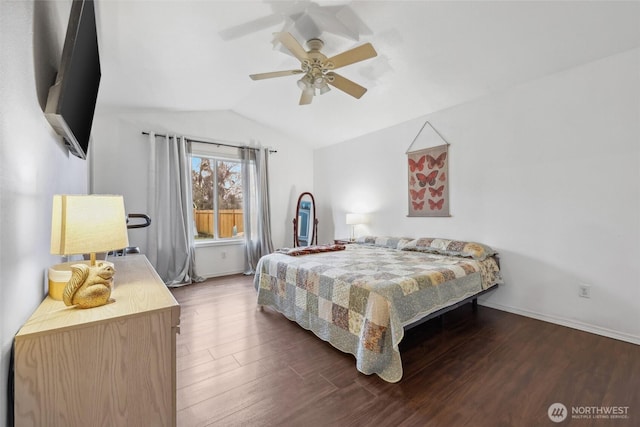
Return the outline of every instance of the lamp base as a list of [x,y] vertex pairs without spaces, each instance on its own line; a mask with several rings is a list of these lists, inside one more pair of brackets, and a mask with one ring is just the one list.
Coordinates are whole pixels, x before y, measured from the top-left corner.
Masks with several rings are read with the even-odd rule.
[[48,270],[48,294],[52,299],[62,301],[62,297],[64,289],[68,281],[70,280],[72,272],[70,265],[82,263],[90,266],[90,261],[86,261],[74,261],[61,263],[51,266]]

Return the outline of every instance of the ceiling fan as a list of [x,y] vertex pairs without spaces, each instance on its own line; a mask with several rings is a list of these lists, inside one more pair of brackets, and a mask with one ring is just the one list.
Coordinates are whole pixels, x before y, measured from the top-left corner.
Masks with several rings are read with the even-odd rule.
[[274,33],[276,39],[292,53],[301,63],[301,69],[270,72],[250,75],[250,79],[257,80],[294,75],[303,74],[302,78],[297,82],[302,91],[299,105],[310,104],[316,92],[323,94],[330,90],[330,85],[358,99],[365,93],[367,89],[348,79],[332,71],[333,70],[374,57],[378,54],[371,44],[367,43],[329,58],[320,52],[324,44],[321,40],[316,38],[307,41],[308,51],[304,49],[294,37],[288,32]]

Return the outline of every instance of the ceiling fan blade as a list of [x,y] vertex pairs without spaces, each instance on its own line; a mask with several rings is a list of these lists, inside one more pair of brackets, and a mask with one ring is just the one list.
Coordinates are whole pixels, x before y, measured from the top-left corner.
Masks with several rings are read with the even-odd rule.
[[303,89],[301,95],[300,102],[299,100],[299,105],[306,105],[311,104],[314,94],[314,90],[312,89]]
[[302,70],[287,70],[285,71],[281,71],[262,73],[257,74],[253,74],[249,76],[252,80],[259,80],[272,78],[292,75],[304,73],[303,72]]
[[331,63],[333,64],[332,69],[336,69],[377,56],[377,53],[370,42],[339,54],[327,59],[324,64]]
[[348,79],[336,73],[330,72],[326,74],[331,78],[327,79],[327,83],[344,92],[358,99],[362,97],[366,93],[367,89]]
[[284,46],[301,62],[309,58],[308,57],[307,53],[297,40],[288,32],[280,32],[278,33],[274,33],[276,39]]

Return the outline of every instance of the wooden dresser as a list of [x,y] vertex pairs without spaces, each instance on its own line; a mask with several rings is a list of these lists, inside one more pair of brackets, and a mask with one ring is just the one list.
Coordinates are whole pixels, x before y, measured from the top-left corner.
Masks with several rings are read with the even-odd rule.
[[47,297],[15,336],[15,426],[24,426],[176,426],[176,342],[181,308],[144,255],[129,255],[112,259],[115,265],[114,288],[111,295],[116,301],[108,305],[84,310],[65,306],[63,302]]

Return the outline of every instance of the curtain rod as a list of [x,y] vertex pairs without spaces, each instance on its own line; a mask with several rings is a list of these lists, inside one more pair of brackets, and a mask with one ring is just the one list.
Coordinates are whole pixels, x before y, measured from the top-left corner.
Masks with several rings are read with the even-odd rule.
[[[221,146],[237,148],[245,148],[255,150],[259,150],[259,148],[240,145],[220,142],[208,141],[199,140],[187,137],[184,138],[188,141],[193,142],[211,144],[218,146]],[[161,134],[155,134],[156,137],[167,137],[167,135]],[[150,135],[150,133],[146,131],[142,131],[142,135]],[[277,153],[277,150],[268,149],[270,153]]]

